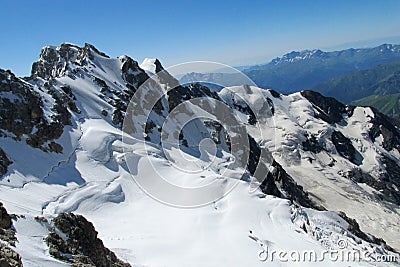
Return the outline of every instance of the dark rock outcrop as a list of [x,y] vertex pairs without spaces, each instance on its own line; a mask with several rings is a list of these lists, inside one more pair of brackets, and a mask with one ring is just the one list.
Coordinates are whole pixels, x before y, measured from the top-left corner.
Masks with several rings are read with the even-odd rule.
[[12,164],[13,162],[8,158],[6,154],[0,146],[0,177],[2,177],[8,170],[8,166]]
[[35,91],[32,85],[18,78],[9,71],[0,70],[0,136],[7,136],[11,134],[12,138],[19,141],[23,135],[27,136],[26,143],[33,147],[52,152],[62,152],[62,147],[53,141],[57,139],[61,136],[65,125],[71,125],[71,115],[68,108],[75,109],[71,94],[66,87],[67,93],[62,90],[58,91],[52,87],[51,82],[47,82],[40,90],[44,91],[54,99],[54,104],[51,109],[51,122],[47,119],[43,111],[44,104],[42,98],[39,93]]
[[11,248],[8,246],[2,243],[0,243],[0,267],[21,267],[23,266],[22,261],[20,255]]
[[317,92],[312,91],[308,90],[301,91],[301,95],[311,102],[311,103],[318,112],[316,115],[316,117],[321,119],[330,124],[337,123],[343,119],[343,115],[346,114],[349,116],[351,116],[354,110],[354,107],[345,105],[341,103],[335,99],[331,97],[326,97]]
[[63,261],[68,262],[75,266],[81,266],[114,267],[127,267],[131,265],[118,259],[114,253],[104,246],[103,242],[97,237],[97,233],[92,223],[86,220],[83,216],[70,213],[62,213],[53,219],[54,226],[60,231],[65,234],[67,238],[63,239],[55,230],[51,231],[45,240],[49,247],[49,251],[52,256]]
[[11,246],[15,246],[15,241],[17,240],[15,236],[15,232],[13,228],[12,218],[11,215],[9,215],[7,211],[1,202],[0,203],[0,239],[9,243]]
[[281,94],[276,91],[272,89],[268,89],[268,90],[273,97],[277,98],[281,98]]
[[248,122],[250,125],[254,125],[258,122],[257,121],[256,117],[253,111],[248,105],[243,103],[239,104],[238,104],[234,102],[233,103],[234,108],[240,111],[240,112],[245,114],[248,115]]
[[392,159],[386,156],[382,159],[386,169],[386,171],[380,178],[379,176],[379,180],[383,185],[379,186],[383,189],[381,189],[382,194],[392,202],[398,204],[396,205],[400,205],[400,191],[399,191],[395,189],[400,189],[400,167],[398,163]]
[[[222,101],[216,92],[212,92],[209,88],[198,83],[194,83],[196,84],[191,84],[187,86],[181,86],[179,85],[175,87],[167,93],[168,97],[169,111],[173,110],[174,108],[183,102],[194,98],[201,97],[207,97]],[[173,83],[173,81],[172,81],[168,83]]]
[[15,236],[15,232],[13,228],[12,220],[11,215],[9,215],[7,211],[0,201],[0,240],[3,242],[0,242],[0,267],[23,267],[20,255],[11,248],[11,246],[15,246],[16,237]]
[[374,114],[374,117],[370,119],[372,126],[369,131],[369,135],[372,141],[376,141],[374,140],[382,134],[383,140],[383,146],[387,151],[391,151],[393,149],[397,149],[400,153],[400,126],[397,121],[381,113],[376,109],[371,107]]
[[9,71],[0,70],[0,90],[1,94],[0,101],[0,126],[1,130],[4,130],[14,134],[18,140],[23,134],[30,134],[32,131],[35,125],[39,125],[42,121],[43,113],[42,108],[43,104],[39,94],[35,92],[31,86],[18,78]]
[[[269,194],[288,199],[305,207],[313,208],[319,210],[324,210],[323,207],[311,201],[307,192],[303,188],[302,186],[298,185],[295,181],[283,168],[280,164],[273,160],[272,166],[273,170],[269,172],[266,178],[262,184],[261,183],[261,188],[264,193]],[[276,187],[277,184],[280,191],[279,195],[276,190],[272,184],[273,180]]]
[[136,91],[149,77],[139,66],[138,62],[127,56],[119,58],[123,64],[121,70],[123,79],[126,83],[127,90],[119,91],[111,89],[104,80],[94,76],[93,79],[96,84],[101,87],[100,92],[102,93],[98,96],[115,108],[113,112],[112,119],[113,124],[121,126],[129,103]]
[[323,147],[322,145],[316,136],[312,134],[305,133],[305,136],[306,140],[302,142],[302,146],[304,151],[310,151],[314,153],[318,153],[325,149]]
[[139,66],[138,62],[127,56],[123,58],[122,72],[122,76],[123,78],[127,83],[128,85],[137,89],[140,85],[144,83],[149,77]]
[[[184,86],[179,85],[177,80],[171,76],[166,71],[162,70],[157,75],[157,80],[163,81],[162,86],[167,85],[172,88],[164,95],[162,91],[158,100],[152,108],[152,111],[160,117],[156,121],[148,120],[145,127],[145,132],[146,136],[152,135],[155,140],[146,139],[149,141],[154,141],[161,140],[161,131],[158,129],[162,129],[164,120],[168,115],[172,111],[179,105],[186,101],[192,100],[198,98],[207,98],[222,101],[219,97],[217,93],[212,91],[207,87],[197,83]],[[153,97],[158,98],[157,93],[153,91],[148,91],[148,97],[151,98]],[[184,142],[189,139],[184,136],[185,132],[183,129],[180,139]],[[160,84],[152,84],[156,90],[162,90]],[[210,113],[217,112],[214,110],[209,110]],[[209,129],[216,130],[214,126]],[[201,123],[207,128],[203,121]],[[193,111],[187,110],[189,113]],[[196,121],[200,121],[200,119],[196,119]],[[153,82],[151,79],[149,83]]]
[[344,136],[341,132],[337,131],[333,131],[331,138],[332,141],[338,153],[343,157],[347,159],[353,163],[357,165],[361,164],[363,158],[361,154],[356,150],[352,144],[351,140]]
[[338,215],[348,223],[348,230],[353,234],[359,238],[370,243],[378,244],[379,245],[383,245],[384,248],[393,252],[396,252],[393,248],[387,245],[385,241],[381,238],[378,238],[372,235],[364,233],[360,228],[359,225],[356,220],[349,217],[343,212],[339,212]]
[[[247,167],[249,171],[252,175],[255,175],[258,180],[263,180],[259,188],[266,194],[288,199],[305,207],[311,207],[322,211],[324,208],[313,203],[309,197],[308,193],[304,191],[302,186],[298,185],[294,180],[283,168],[280,164],[271,158],[271,162],[263,162],[260,159],[262,153],[262,149],[252,137],[248,135],[250,150],[249,159]],[[256,173],[258,164],[262,164],[259,168],[263,171]],[[270,163],[271,167],[269,168],[266,166]],[[262,178],[257,176],[264,175]]]
[[0,203],[0,228],[3,229],[7,229],[11,228],[12,224],[11,216],[10,216],[5,208],[1,202]]
[[346,173],[345,177],[346,177],[357,183],[364,183],[373,188],[379,192],[375,194],[376,197],[382,200],[393,203],[400,206],[400,192],[395,189],[400,187],[400,167],[397,163],[390,159],[385,156],[382,160],[386,167],[386,172],[382,173],[381,177],[375,178],[369,174],[364,172],[358,168],[354,168]]

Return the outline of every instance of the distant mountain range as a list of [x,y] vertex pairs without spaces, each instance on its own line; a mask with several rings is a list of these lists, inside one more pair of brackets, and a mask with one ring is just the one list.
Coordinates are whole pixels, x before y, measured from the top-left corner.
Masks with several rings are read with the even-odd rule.
[[259,86],[265,88],[272,88],[284,93],[290,93],[312,88],[318,84],[327,80],[360,70],[364,70],[372,68],[378,65],[398,61],[400,61],[400,45],[385,44],[374,48],[354,49],[349,49],[340,51],[326,52],[319,50],[308,50],[300,52],[292,52],[273,60],[268,64],[252,67],[243,71]]
[[[266,64],[248,67],[240,70],[260,87],[273,89],[286,94],[303,90],[310,89],[335,98],[345,103],[355,103],[359,105],[371,105],[388,115],[397,118],[399,117],[398,110],[397,93],[400,93],[400,45],[384,44],[374,48],[348,49],[340,51],[326,52],[319,50],[307,50],[299,52],[294,51],[277,58]],[[233,86],[243,84],[243,75],[232,73],[189,73],[181,78],[179,82],[186,83],[201,80],[208,84],[213,83],[226,86]]]
[[[350,49],[340,51],[326,52],[319,50],[307,50],[299,52],[294,51],[277,58],[266,64],[253,66],[243,70],[243,73],[250,77],[259,87],[274,89],[282,93],[291,93],[312,88],[325,81],[361,70],[365,70],[373,68],[381,64],[392,63],[400,60],[400,45],[384,44],[374,48]],[[221,73],[189,73],[181,78],[180,82],[185,82],[202,78],[207,81],[230,86],[239,85],[235,83],[237,79],[231,74]]]

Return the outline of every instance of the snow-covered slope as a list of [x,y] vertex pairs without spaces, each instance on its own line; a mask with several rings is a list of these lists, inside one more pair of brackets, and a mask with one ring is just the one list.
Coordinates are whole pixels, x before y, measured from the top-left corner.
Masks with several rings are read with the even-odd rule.
[[[307,91],[286,96],[277,94],[269,90],[264,90],[265,97],[273,102],[274,110],[273,123],[269,122],[262,128],[263,138],[259,135],[258,131],[249,126],[253,136],[272,153],[274,157],[285,169],[310,195],[313,200],[329,210],[342,211],[358,221],[363,231],[382,237],[394,247],[399,248],[400,230],[398,223],[399,219],[399,148],[399,129],[389,123],[388,118],[368,107],[355,107],[345,106],[333,99],[324,97],[315,92]],[[247,91],[242,87],[235,87],[221,91],[220,96],[224,99],[232,99],[230,92],[234,91],[236,96],[251,100]]]
[[[183,87],[163,69],[158,60],[147,60],[141,65],[127,56],[111,59],[87,43],[83,48],[68,43],[57,47],[44,47],[38,62],[34,63],[31,77],[22,80],[5,71],[1,83],[2,107],[15,112],[21,104],[41,108],[35,114],[28,108],[15,117],[15,123],[30,121],[22,127],[10,127],[11,121],[2,125],[0,142],[3,173],[0,184],[0,200],[11,213],[23,215],[14,221],[17,240],[15,251],[19,253],[25,266],[61,266],[66,264],[51,257],[44,239],[52,228],[34,217],[41,216],[50,219],[63,212],[82,214],[93,223],[105,245],[121,259],[135,266],[263,266],[270,260],[274,266],[288,265],[317,266],[319,262],[284,260],[265,256],[266,252],[315,251],[319,260],[327,249],[361,253],[362,263],[350,261],[352,265],[368,265],[367,259],[399,254],[391,253],[383,243],[359,231],[355,223],[342,214],[330,211],[317,211],[311,207],[323,207],[329,210],[340,210],[359,221],[363,231],[386,239],[389,245],[398,248],[398,207],[395,182],[389,177],[394,189],[386,189],[395,196],[381,200],[371,186],[354,182],[345,175],[355,167],[375,178],[386,169],[378,155],[385,155],[395,162],[398,154],[384,145],[386,137],[376,137],[374,143],[362,133],[371,128],[370,119],[375,113],[367,108],[354,108],[352,115],[336,123],[328,123],[314,116],[318,109],[302,94],[283,96],[273,92],[246,86],[225,89],[218,94],[201,85]],[[215,112],[218,104],[208,106],[200,102],[186,103],[199,98],[207,98],[213,103],[226,103],[240,124],[230,127],[212,122],[225,113]],[[146,182],[158,182],[159,178],[192,190],[163,195]],[[337,148],[343,143],[346,149],[336,149],[330,138],[335,130],[350,138],[362,158],[347,153],[349,149],[341,135],[337,133]],[[244,125],[251,136],[243,135],[249,143],[248,155],[242,147],[234,152],[236,136],[227,133],[241,133]],[[318,153],[305,150],[306,134],[317,136],[323,147]],[[58,135],[39,134],[33,125],[39,122],[50,132],[61,127],[63,131]],[[326,256],[322,265],[348,266],[349,262],[331,259]],[[149,98],[143,97],[150,92],[161,95],[161,99],[149,107]],[[21,89],[36,93],[31,98],[17,100]],[[179,123],[182,127],[178,134],[164,135],[166,130],[172,134]],[[184,114],[202,114],[189,122]],[[142,101],[133,105],[128,103],[134,95]],[[191,189],[207,187],[200,195]],[[29,142],[34,136],[44,142]],[[259,188],[253,187],[256,180],[262,182]],[[254,92],[261,92],[265,98],[258,98]],[[126,114],[132,121],[122,123]],[[184,204],[198,208],[178,208]],[[259,160],[262,167],[258,172],[256,167]]]

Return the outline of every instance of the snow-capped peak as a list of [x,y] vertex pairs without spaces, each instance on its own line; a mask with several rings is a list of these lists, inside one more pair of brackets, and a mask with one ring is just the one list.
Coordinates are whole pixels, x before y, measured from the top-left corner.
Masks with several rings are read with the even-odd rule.
[[145,58],[141,64],[139,65],[140,67],[141,68],[150,74],[154,74],[162,70],[163,70],[163,68],[159,60],[155,58]]
[[97,48],[92,45],[87,43],[82,47],[72,44],[68,43],[64,43],[59,46],[46,46],[42,49],[39,60],[37,62],[33,63],[31,73],[32,77],[40,77],[45,79],[50,78],[60,77],[68,73],[74,69],[74,65],[81,66],[85,65],[88,61],[93,60],[97,57],[102,58],[110,58],[104,53],[99,51]]

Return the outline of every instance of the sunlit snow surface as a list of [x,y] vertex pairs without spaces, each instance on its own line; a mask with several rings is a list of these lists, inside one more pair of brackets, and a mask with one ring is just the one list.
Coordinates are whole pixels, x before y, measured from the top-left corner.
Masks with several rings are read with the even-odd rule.
[[[352,235],[346,231],[347,223],[332,212],[319,212],[292,206],[289,201],[265,195],[259,190],[251,192],[248,182],[222,177],[214,165],[201,172],[183,172],[172,165],[159,148],[138,140],[127,145],[122,142],[122,133],[106,118],[99,116],[99,110],[111,110],[110,106],[98,98],[98,88],[93,86],[92,80],[83,72],[74,81],[67,77],[55,79],[60,84],[69,84],[77,98],[77,104],[82,113],[74,115],[75,124],[67,129],[59,141],[65,149],[63,154],[49,154],[17,142],[1,140],[2,147],[14,162],[8,175],[0,184],[0,198],[9,212],[26,215],[14,223],[19,241],[16,246],[25,266],[61,266],[66,265],[50,257],[43,239],[48,233],[46,226],[33,219],[38,215],[50,218],[61,212],[74,212],[83,215],[93,223],[103,242],[121,258],[136,266],[256,266],[308,266],[312,265],[329,266],[357,266],[356,262],[333,262],[327,258],[323,263],[313,262],[282,262],[276,259],[272,262],[260,261],[259,254],[263,246],[276,251],[297,251],[312,250],[319,254],[326,249],[321,243],[334,237],[346,240],[347,248],[380,253],[363,241],[355,242]],[[264,127],[262,143],[272,151],[277,158],[304,188],[320,199],[324,195],[323,204],[329,209],[342,210],[359,220],[363,228],[383,236],[394,246],[398,246],[399,235],[398,214],[386,212],[374,202],[361,194],[364,189],[356,188],[347,181],[334,174],[342,167],[340,157],[334,170],[304,165],[303,161],[297,162],[292,154],[301,153],[286,146],[291,139],[289,135],[304,127],[323,131],[327,126],[311,117],[293,117],[310,109],[310,105],[300,94],[274,99],[277,116],[274,117],[277,128]],[[133,179],[159,175],[160,174],[171,182],[188,187],[195,187],[210,183],[223,190],[235,182],[235,188],[222,199],[198,208],[179,208],[163,204],[148,195],[139,188]],[[121,68],[121,59],[106,59],[96,56],[95,63],[91,72],[105,80],[116,90],[122,90],[125,84],[117,70]],[[372,211],[380,224],[375,226],[362,220]],[[373,152],[363,168],[373,171],[374,159]],[[363,130],[349,127],[342,129],[357,136]],[[259,137],[254,129],[248,128],[255,138]],[[363,120],[362,116],[355,115],[351,120]],[[323,166],[325,158],[320,154],[319,163]],[[152,69],[148,60],[145,65],[147,71]],[[349,204],[349,198],[358,199]],[[241,87],[231,89],[241,92]],[[249,96],[249,101],[257,101]],[[125,160],[129,160],[130,170]],[[221,97],[227,92],[221,91]]]
[[[249,129],[253,136],[272,152],[274,157],[294,178],[317,202],[321,202],[328,210],[343,211],[349,216],[356,219],[363,231],[382,237],[392,246],[400,249],[400,233],[399,220],[400,208],[393,204],[383,204],[373,196],[374,189],[364,184],[356,184],[342,174],[356,166],[339,155],[329,137],[333,130],[339,130],[346,136],[350,138],[355,148],[363,153],[364,158],[359,168],[366,173],[377,176],[383,164],[379,162],[382,153],[387,153],[382,146],[379,138],[372,144],[368,134],[370,117],[374,115],[370,108],[356,107],[352,116],[344,119],[344,123],[332,125],[314,117],[315,111],[309,101],[297,93],[286,96],[282,94],[279,98],[275,98],[265,89],[265,95],[274,101],[275,114],[271,119],[275,123],[268,123],[268,127],[262,128],[263,136],[259,137],[258,129]],[[326,141],[328,152],[323,151],[317,154],[303,150],[301,144],[304,140],[304,132],[316,133],[319,138]],[[240,87],[229,88],[235,91],[237,95],[247,99],[245,90]],[[229,94],[225,89],[219,94],[225,99],[229,99]],[[396,157],[397,151],[393,150],[389,152]],[[332,160],[336,161],[333,167],[329,165]],[[313,159],[311,163],[308,159]]]
[[[184,209],[168,206],[157,201],[142,192],[134,182],[124,163],[120,133],[103,121],[94,119],[86,121],[81,127],[84,133],[77,154],[77,160],[71,164],[86,183],[66,186],[50,186],[44,183],[30,183],[29,189],[9,189],[2,186],[2,196],[8,209],[12,212],[26,214],[26,219],[20,218],[15,225],[20,242],[16,246],[27,265],[35,263],[39,266],[54,266],[55,261],[50,258],[42,239],[46,234],[45,228],[31,217],[38,215],[52,216],[57,213],[72,211],[83,215],[93,222],[102,241],[122,259],[139,266],[241,266],[245,265],[262,266],[266,263],[259,260],[260,245],[248,236],[250,230],[261,240],[272,249],[288,251],[315,250],[318,254],[325,249],[320,243],[321,237],[315,237],[310,233],[305,233],[300,224],[293,224],[290,203],[285,200],[265,195],[258,191],[250,194],[248,182],[239,182],[233,191],[221,200],[204,207],[192,209]],[[153,168],[175,179],[185,179],[184,183],[194,185],[203,183],[202,173],[184,176],[156,152],[148,157],[143,143],[139,142],[132,148],[137,162],[137,171],[134,175],[141,176],[158,175]],[[329,235],[332,226],[346,227],[345,222],[337,223],[337,217],[328,212],[318,215],[312,230],[317,226],[327,230],[325,237]],[[344,238],[348,238],[341,228],[338,233]],[[313,221],[316,212],[310,212],[310,220]],[[209,172],[208,177],[218,177],[215,173]],[[66,176],[75,174],[68,172],[62,172]],[[22,194],[26,200],[17,199]],[[333,267],[340,263],[331,263]],[[281,266],[278,260],[275,265]],[[306,261],[305,266],[311,264]]]

